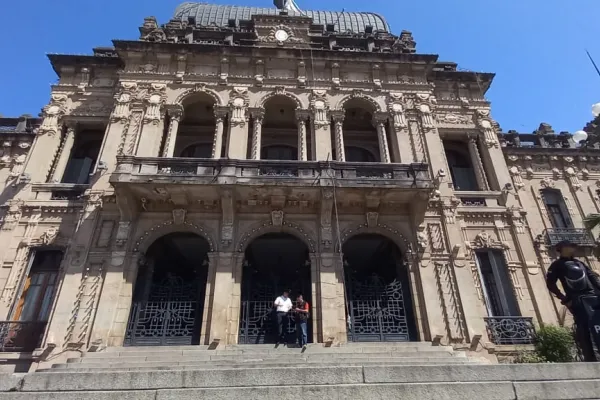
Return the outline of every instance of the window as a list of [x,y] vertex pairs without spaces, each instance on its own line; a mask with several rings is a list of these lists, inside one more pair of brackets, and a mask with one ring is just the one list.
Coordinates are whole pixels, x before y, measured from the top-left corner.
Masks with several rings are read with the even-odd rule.
[[[480,190],[469,155],[452,149],[446,149],[445,152],[450,172],[454,185],[454,189],[458,191],[476,191]],[[466,143],[461,145],[466,146]]]
[[23,286],[21,296],[14,313],[13,319],[17,321],[48,321],[58,282],[58,275],[61,261],[63,255],[61,251],[53,250],[35,251],[31,257],[31,265],[29,273]]
[[188,158],[212,158],[212,144],[197,144],[186,147],[181,153],[181,157]]
[[74,144],[62,181],[63,183],[84,184],[89,183],[90,175],[97,161],[102,143],[104,131],[82,131],[77,134]]
[[517,300],[515,296],[508,270],[502,251],[498,250],[485,250],[476,252],[476,260],[488,315],[492,317],[507,316],[520,316]]
[[560,190],[552,189],[543,189],[542,194],[543,200],[547,209],[553,228],[572,228],[573,224],[561,193]]
[[377,162],[376,157],[369,151],[365,149],[358,147],[354,147],[350,146],[345,148],[346,162]]
[[261,159],[268,160],[297,160],[298,156],[297,149],[293,147],[289,146],[280,146],[275,145],[271,146],[267,146],[262,148],[261,155]]

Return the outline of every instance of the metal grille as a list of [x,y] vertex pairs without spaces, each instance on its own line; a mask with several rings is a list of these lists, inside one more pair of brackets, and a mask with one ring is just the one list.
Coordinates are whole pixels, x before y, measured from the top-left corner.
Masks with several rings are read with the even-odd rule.
[[184,282],[182,278],[170,276],[160,284],[152,285],[147,297],[149,301],[133,302],[124,343],[125,346],[162,346],[199,344],[201,320],[198,316],[201,309],[202,292],[199,280]]
[[348,281],[349,316],[347,320],[348,328],[348,340],[355,342],[402,341],[410,341],[407,313],[402,284],[397,279],[388,284],[380,276],[374,275],[365,282],[353,280]]
[[0,321],[0,352],[32,352],[40,345],[47,322]]
[[491,317],[485,318],[488,336],[491,342],[497,345],[499,345],[533,344],[535,337],[535,329],[533,323],[533,319],[529,317],[519,317],[507,316],[505,317]]

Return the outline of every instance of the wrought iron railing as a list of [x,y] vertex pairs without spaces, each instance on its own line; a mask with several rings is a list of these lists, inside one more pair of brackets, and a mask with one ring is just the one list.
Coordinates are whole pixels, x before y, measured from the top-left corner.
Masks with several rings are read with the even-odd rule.
[[546,241],[549,246],[553,246],[562,241],[569,241],[576,244],[581,247],[594,247],[596,243],[594,238],[590,231],[584,228],[552,228],[545,231]]
[[506,316],[502,317],[489,317],[485,318],[487,333],[491,342],[497,345],[515,345],[532,344],[535,339],[535,328],[533,322],[533,318],[529,317],[523,317]]
[[0,352],[31,352],[40,346],[47,323],[48,322],[42,322],[0,321]]
[[124,346],[162,346],[199,344],[200,322],[197,318],[197,301],[157,301],[155,302],[133,302],[124,342]]

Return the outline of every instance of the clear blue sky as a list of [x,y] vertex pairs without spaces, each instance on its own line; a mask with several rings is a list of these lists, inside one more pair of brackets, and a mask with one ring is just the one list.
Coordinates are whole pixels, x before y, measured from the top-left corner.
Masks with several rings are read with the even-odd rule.
[[[590,109],[592,104],[600,101],[600,80],[584,53],[587,47],[600,64],[600,1],[596,0],[410,0],[329,0],[296,0],[301,8],[355,11],[373,11],[385,15],[396,34],[404,29],[412,31],[417,43],[417,52],[439,54],[441,60],[457,62],[460,67],[485,72],[495,72],[497,76],[488,95],[493,104],[492,113],[504,130],[513,129],[523,132],[531,132],[543,121],[551,124],[556,131],[576,131],[592,118]],[[168,22],[179,0],[150,1],[134,0],[3,0],[0,9],[0,21],[3,33],[0,37],[0,115],[17,116],[26,113],[36,114],[48,102],[50,85],[56,80],[45,53],[89,54],[92,47],[111,45],[111,39],[137,39],[144,16],[155,15],[161,23]],[[271,0],[214,0],[214,3],[265,6],[272,6]]]

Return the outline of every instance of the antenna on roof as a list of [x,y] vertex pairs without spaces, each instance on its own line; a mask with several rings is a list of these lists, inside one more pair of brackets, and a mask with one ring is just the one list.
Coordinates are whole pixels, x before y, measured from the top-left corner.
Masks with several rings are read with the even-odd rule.
[[587,49],[585,50],[591,62],[599,76],[600,76],[600,70],[596,64],[594,60],[588,50]]

